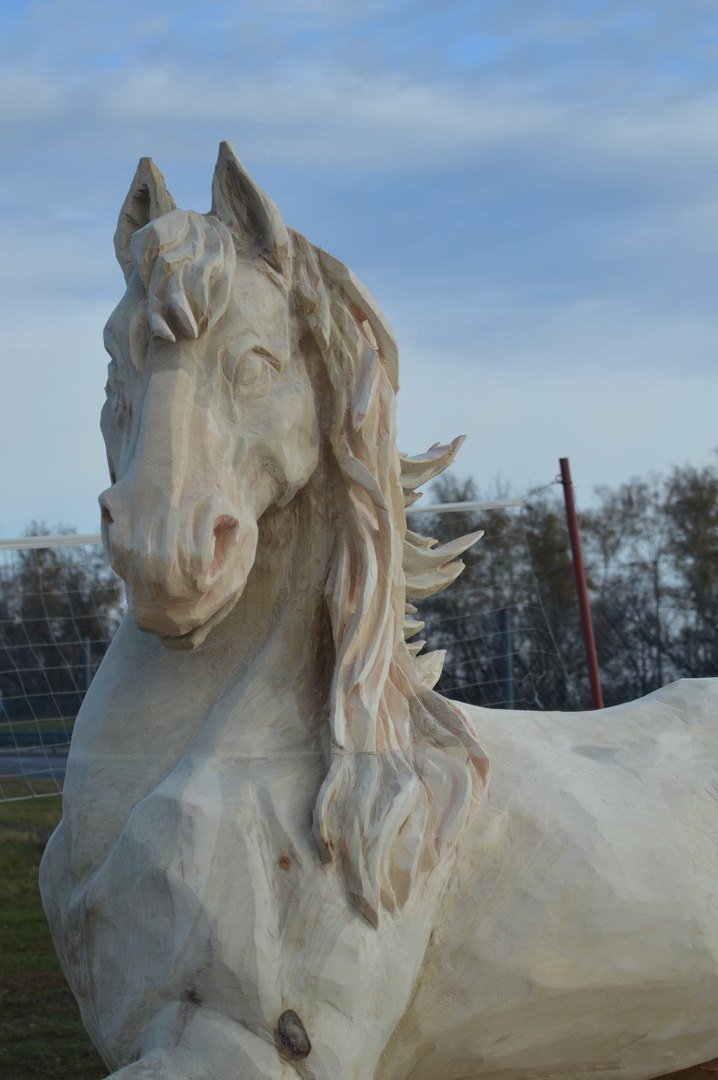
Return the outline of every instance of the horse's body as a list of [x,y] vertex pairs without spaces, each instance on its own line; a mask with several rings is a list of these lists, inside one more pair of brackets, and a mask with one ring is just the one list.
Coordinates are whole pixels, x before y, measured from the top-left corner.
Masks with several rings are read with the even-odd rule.
[[[104,420],[114,486],[103,497],[107,548],[130,587],[132,610],[112,644],[76,721],[65,786],[64,817],[42,861],[41,890],[59,954],[91,1035],[111,1070],[124,1080],[248,1080],[300,1076],[322,1080],[442,1080],[653,1076],[718,1054],[715,776],[718,682],[679,683],[647,699],[600,714],[517,714],[458,708],[432,692],[437,664],[413,658],[400,631],[406,596],[425,596],[457,575],[456,556],[474,537],[438,549],[403,531],[403,499],[453,457],[454,445],[400,463],[393,447],[394,363],[385,325],[346,270],[329,260],[322,285],[316,256],[295,236],[290,272],[274,210],[225,156],[214,211],[251,237],[274,278],[241,281],[250,314],[270,311],[288,278],[302,283],[290,309],[303,311],[305,330],[282,339],[275,311],[271,342],[214,351],[211,333],[222,335],[227,299],[219,268],[234,257],[222,227],[176,211],[156,173],[139,174],[117,234],[129,291],[110,327],[126,365],[109,379],[113,416]],[[241,388],[226,430],[250,432],[237,450],[212,411],[216,385]],[[206,341],[209,367],[201,374],[194,343]],[[493,785],[482,803],[488,768],[479,738],[493,761]],[[161,443],[163,415],[170,416],[170,442]],[[176,237],[189,245],[179,272]],[[160,345],[147,346],[146,319]]]
[[637,702],[596,713],[509,714],[473,708],[470,713],[494,766],[492,784],[482,814],[463,836],[453,876],[438,915],[436,937],[428,950],[418,987],[377,1074],[382,1080],[458,1080],[462,1078],[635,1078],[653,1076],[715,1057],[718,1052],[718,848],[716,824],[718,725],[718,681],[681,681]]
[[[324,760],[293,725],[313,695],[285,668],[282,688],[251,683],[258,715],[278,718],[268,726],[227,708],[220,689],[230,657],[221,640],[202,656],[154,649],[127,621],[97,676],[76,730],[66,786],[67,815],[46,856],[44,891],[55,898],[47,910],[68,978],[79,998],[87,1027],[111,1067],[158,1047],[167,1050],[165,1078],[276,1077],[296,1074],[271,1046],[277,1018],[289,1007],[299,1015],[313,1045],[308,1059],[295,1063],[301,1075],[352,1080],[457,1080],[468,1077],[640,1078],[718,1055],[718,961],[715,764],[718,685],[712,681],[679,683],[639,702],[596,714],[527,714],[472,710],[472,717],[496,766],[483,812],[464,834],[445,896],[418,896],[413,909],[375,929],[351,911],[335,869],[320,864],[308,824]],[[266,669],[276,676],[282,658],[276,655]],[[128,685],[127,670],[143,672]]]

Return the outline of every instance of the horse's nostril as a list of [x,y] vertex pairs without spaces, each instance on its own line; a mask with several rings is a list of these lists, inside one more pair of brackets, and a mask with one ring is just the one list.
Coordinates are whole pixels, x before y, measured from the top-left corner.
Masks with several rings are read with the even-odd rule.
[[214,535],[217,541],[218,540],[227,533],[236,528],[239,525],[237,519],[227,515],[219,517],[215,522],[214,527]]
[[237,519],[228,515],[224,515],[217,518],[214,524],[213,531],[215,541],[214,556],[212,564],[211,572],[214,573],[218,572],[224,564],[234,531],[239,524]]
[[103,521],[107,524],[113,524],[113,518],[111,513],[109,509],[106,505],[102,505],[101,510],[101,517]]

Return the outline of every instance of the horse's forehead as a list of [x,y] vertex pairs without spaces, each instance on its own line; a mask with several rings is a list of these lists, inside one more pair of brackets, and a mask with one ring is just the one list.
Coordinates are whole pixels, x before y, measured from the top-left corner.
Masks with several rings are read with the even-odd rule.
[[[237,264],[230,291],[230,297],[227,314],[216,329],[219,335],[231,333],[236,324],[249,325],[258,332],[262,330],[288,331],[290,322],[290,307],[288,293],[252,261],[244,260]],[[105,338],[107,343],[116,341],[118,332],[136,322],[139,316],[148,316],[146,291],[138,274],[134,274],[129,280],[126,291],[109,317],[105,327]]]
[[252,328],[258,331],[262,330],[287,331],[290,323],[290,308],[288,295],[284,289],[268,277],[266,273],[251,262],[238,264],[232,285],[230,301],[226,319],[227,329],[231,330],[233,323],[251,324]]
[[234,274],[232,291],[235,301],[241,306],[246,306],[253,301],[256,303],[264,298],[268,307],[288,308],[288,293],[282,286],[274,281],[255,260],[238,260]]

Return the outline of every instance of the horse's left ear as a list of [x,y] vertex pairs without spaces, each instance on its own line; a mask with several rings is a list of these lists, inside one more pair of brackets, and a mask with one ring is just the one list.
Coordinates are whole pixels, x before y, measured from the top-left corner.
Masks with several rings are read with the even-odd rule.
[[212,185],[212,214],[219,218],[230,228],[242,247],[247,247],[259,254],[278,272],[284,273],[287,263],[289,248],[289,234],[281,216],[275,205],[254,182],[242,166],[229,143],[221,142]]
[[127,282],[130,277],[133,269],[130,251],[131,242],[135,232],[146,225],[152,220],[177,208],[166,186],[164,178],[150,158],[144,157],[140,161],[120,212],[114,238],[115,252]]

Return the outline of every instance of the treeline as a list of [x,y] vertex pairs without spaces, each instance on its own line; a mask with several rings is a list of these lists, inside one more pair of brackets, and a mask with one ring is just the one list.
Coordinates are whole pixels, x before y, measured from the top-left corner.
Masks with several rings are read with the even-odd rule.
[[[45,733],[50,721],[64,723],[74,720],[88,685],[107,648],[122,615],[122,585],[108,567],[99,547],[42,548],[5,552],[0,555],[0,734],[3,725],[13,727],[13,742],[33,742],[40,722]],[[34,523],[28,530],[28,536],[46,535],[50,530]]]
[[[466,570],[451,588],[419,605],[428,647],[446,649],[447,657],[439,688],[450,696],[477,704],[537,709],[588,708],[590,699],[561,489],[556,484],[534,496],[522,509],[411,517],[409,526],[442,540],[482,528],[486,535],[465,555]],[[591,508],[581,513],[581,526],[605,703],[611,704],[636,698],[674,679],[718,674],[718,468],[674,468],[668,475],[633,480],[615,489],[599,489]],[[36,730],[56,720],[71,722],[122,615],[122,589],[97,547],[68,547],[4,553],[0,561],[0,725]],[[480,492],[473,481],[441,480],[434,486],[433,497],[441,503],[507,497],[507,491]],[[47,532],[35,524],[28,533]]]
[[[718,468],[686,466],[664,475],[632,480],[616,489],[598,489],[593,506],[581,514],[581,528],[605,704],[613,704],[633,699],[679,677],[718,675]],[[525,708],[586,708],[591,704],[561,488],[556,486],[533,497],[523,509],[415,518],[409,523],[441,540],[483,527],[485,535],[464,558],[468,568],[453,587],[421,605],[421,618],[426,621],[425,637],[430,647],[447,649],[447,658],[439,689],[457,698],[481,705],[511,704]],[[436,500],[449,502],[506,497],[508,492],[481,493],[473,482],[444,479],[433,487]]]

